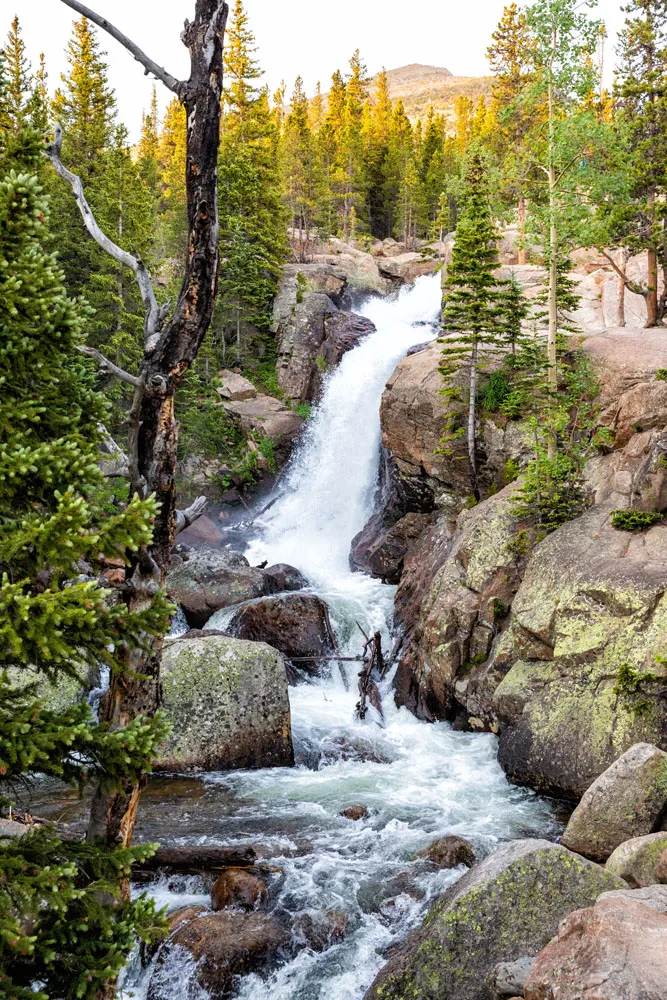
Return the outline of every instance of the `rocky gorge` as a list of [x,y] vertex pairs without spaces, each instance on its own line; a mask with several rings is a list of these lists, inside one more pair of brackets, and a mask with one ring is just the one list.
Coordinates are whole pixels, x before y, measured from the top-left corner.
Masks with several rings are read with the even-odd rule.
[[[613,527],[618,509],[664,512],[667,500],[667,338],[662,330],[642,330],[641,302],[626,308],[627,327],[616,327],[616,276],[598,260],[581,259],[575,272],[582,298],[576,341],[599,380],[599,447],[592,447],[585,471],[590,503],[586,511],[542,539],[515,512],[514,498],[531,449],[527,423],[483,411],[480,425],[482,500],[473,504],[464,462],[438,452],[444,420],[436,320],[448,241],[421,255],[387,241],[369,253],[333,240],[308,263],[288,266],[273,312],[282,400],[266,397],[234,372],[224,373],[220,403],[250,429],[271,436],[284,474],[276,491],[226,532],[212,515],[176,548],[166,588],[181,610],[165,651],[162,707],[173,729],[156,764],[161,800],[149,798],[139,835],[185,853],[185,866],[164,863],[148,890],[170,908],[171,936],[146,965],[139,954],[122,987],[150,1000],[176,995],[267,999],[478,1000],[523,996],[528,1000],[659,1000],[667,982],[667,529],[663,522],[635,534]],[[369,691],[357,691],[361,649],[378,632],[388,663],[374,677],[365,720],[355,711]],[[539,286],[540,267],[517,264],[511,230],[501,246],[501,263],[530,292]],[[214,851],[248,852],[225,864]],[[314,406],[306,428],[298,405]]]

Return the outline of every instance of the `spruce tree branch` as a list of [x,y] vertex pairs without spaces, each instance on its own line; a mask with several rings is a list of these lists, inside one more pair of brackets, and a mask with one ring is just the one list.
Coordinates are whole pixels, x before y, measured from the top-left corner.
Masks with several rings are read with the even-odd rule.
[[54,142],[47,148],[46,153],[58,175],[69,183],[87,230],[91,236],[106,253],[133,272],[142,297],[145,314],[145,349],[148,354],[157,346],[160,331],[165,318],[166,309],[158,305],[151,280],[144,263],[138,258],[116,245],[100,228],[86,199],[81,179],[65,167],[61,159],[62,141],[62,128],[58,124],[55,129]]
[[94,348],[86,345],[80,345],[79,350],[86,356],[96,360],[101,371],[107,374],[112,375],[122,381],[136,388],[144,385],[142,379],[127,372],[116,365]]
[[144,67],[145,75],[152,75],[163,83],[180,98],[185,84],[174,77],[148,57],[135,43],[107,20],[77,0],[60,0],[66,5],[97,25],[109,34],[131,53],[134,58]]

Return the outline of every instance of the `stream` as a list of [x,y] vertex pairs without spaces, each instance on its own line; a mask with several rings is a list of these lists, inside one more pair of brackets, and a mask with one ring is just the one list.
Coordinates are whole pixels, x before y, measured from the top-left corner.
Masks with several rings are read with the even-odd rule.
[[[383,685],[384,721],[372,710],[363,723],[354,720],[357,664],[332,664],[331,677],[290,688],[296,768],[207,774],[181,783],[184,798],[169,816],[173,843],[262,844],[263,863],[277,869],[269,877],[269,909],[288,924],[329,911],[345,917],[346,936],[320,954],[302,945],[269,974],[242,977],[236,995],[244,1000],[360,1000],[386,958],[386,950],[419,924],[431,901],[465,870],[436,870],[414,855],[436,838],[454,834],[468,838],[479,858],[512,837],[557,836],[560,827],[554,806],[530,792],[509,785],[497,762],[497,741],[493,735],[456,732],[447,723],[426,724],[394,706],[389,675]],[[392,299],[370,299],[360,310],[378,329],[346,356],[328,381],[281,488],[280,498],[255,523],[246,554],[252,564],[286,562],[301,570],[328,605],[342,655],[358,655],[362,642],[357,622],[368,632],[381,630],[386,651],[390,649],[394,589],[349,568],[350,542],[370,518],[376,504],[380,456],[379,408],[385,383],[407,350],[429,339],[440,304],[440,276],[426,276]],[[174,950],[163,964],[142,969],[137,959],[125,972],[122,995],[144,999],[152,975],[160,996],[183,1000],[205,1000],[206,994],[196,985],[193,960]],[[205,887],[195,877],[157,880],[147,891],[169,909],[208,901]],[[159,781],[149,793],[140,815],[149,827],[159,826]],[[366,806],[369,815],[357,823],[340,816],[341,810],[350,805]],[[213,616],[208,627],[225,627],[225,611]]]

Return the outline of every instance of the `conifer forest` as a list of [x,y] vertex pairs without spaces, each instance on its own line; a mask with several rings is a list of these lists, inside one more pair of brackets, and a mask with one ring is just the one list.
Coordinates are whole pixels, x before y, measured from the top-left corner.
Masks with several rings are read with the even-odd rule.
[[[0,469],[0,1000],[664,1000],[667,995],[667,0],[478,0],[451,17],[488,71],[466,76],[420,62],[406,39],[401,68],[338,49],[338,32],[312,39],[289,0],[283,66],[265,65],[256,37],[260,0],[188,0],[183,7],[183,78],[172,75],[167,51],[106,0],[33,0],[0,10]],[[33,47],[34,9],[70,34],[65,53]],[[378,45],[395,52],[402,25],[372,0]],[[147,76],[153,95],[129,119],[120,56],[137,89]],[[431,35],[442,6],[428,0],[402,15]],[[321,65],[341,67],[314,86],[307,50],[317,43]],[[176,3],[143,0],[157,20]],[[497,26],[486,37],[478,29],[490,10]],[[289,65],[292,78],[269,85]]]

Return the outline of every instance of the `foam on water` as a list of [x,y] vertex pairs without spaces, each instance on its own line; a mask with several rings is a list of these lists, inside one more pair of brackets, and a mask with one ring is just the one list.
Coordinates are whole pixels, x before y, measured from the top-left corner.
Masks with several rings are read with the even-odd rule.
[[[236,799],[232,817],[210,832],[212,842],[234,844],[263,842],[268,864],[280,869],[270,880],[270,907],[289,927],[305,916],[315,918],[328,911],[345,914],[349,926],[345,938],[320,954],[299,942],[269,976],[244,976],[237,988],[241,1000],[359,1000],[385,960],[385,950],[420,922],[430,902],[463,871],[434,871],[415,854],[437,837],[458,833],[470,840],[479,856],[489,853],[501,841],[522,836],[555,835],[559,828],[549,805],[531,793],[509,785],[499,766],[494,736],[456,732],[446,723],[426,725],[392,703],[389,677],[384,686],[384,719],[355,720],[356,678],[349,664],[347,678],[335,669],[330,678],[290,689],[294,739],[301,765],[295,768],[207,775],[206,782]],[[283,494],[262,519],[247,554],[251,561],[287,562],[299,568],[329,605],[342,650],[360,652],[357,622],[390,638],[394,589],[349,569],[349,544],[374,511],[380,455],[379,405],[386,381],[406,351],[429,335],[419,323],[435,319],[440,301],[439,279],[425,276],[394,300],[372,300],[362,309],[378,329],[344,359],[330,379],[287,478]],[[193,964],[185,954],[172,956],[157,973],[165,989],[159,995],[200,1000]],[[155,897],[173,907],[200,898],[189,883],[172,895],[163,881],[154,887]],[[135,967],[127,972],[125,987],[141,997],[150,977]],[[342,809],[354,803],[368,807],[368,817],[356,823],[339,816]],[[212,619],[211,627],[224,627],[226,611]]]

